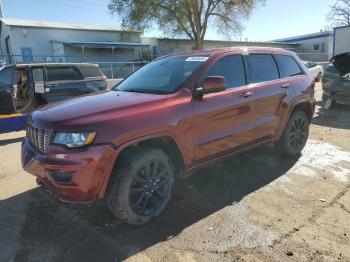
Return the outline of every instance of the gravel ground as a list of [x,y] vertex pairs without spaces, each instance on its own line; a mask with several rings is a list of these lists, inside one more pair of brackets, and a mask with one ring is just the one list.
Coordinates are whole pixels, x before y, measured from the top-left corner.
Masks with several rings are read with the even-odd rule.
[[[146,261],[322,261],[350,261],[350,134],[350,107],[338,106],[333,110],[324,111],[318,106],[311,128],[311,137],[302,155],[294,159],[286,159],[277,157],[273,148],[268,146],[240,155],[199,172],[189,179],[177,183],[173,199],[164,213],[154,223],[141,227],[132,227],[115,220],[106,210],[102,203],[87,205],[73,205],[60,203],[36,185],[33,177],[22,170],[20,164],[20,141],[25,132],[0,135],[0,261]],[[319,85],[317,89],[318,99],[321,93]]]

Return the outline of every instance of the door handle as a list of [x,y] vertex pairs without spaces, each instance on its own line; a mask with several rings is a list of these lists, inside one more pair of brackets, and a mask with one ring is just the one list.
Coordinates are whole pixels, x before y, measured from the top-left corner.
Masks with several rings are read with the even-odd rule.
[[247,98],[253,95],[253,92],[246,92],[239,95],[239,96],[243,98]]
[[281,88],[288,88],[292,85],[288,83],[283,85],[282,84]]

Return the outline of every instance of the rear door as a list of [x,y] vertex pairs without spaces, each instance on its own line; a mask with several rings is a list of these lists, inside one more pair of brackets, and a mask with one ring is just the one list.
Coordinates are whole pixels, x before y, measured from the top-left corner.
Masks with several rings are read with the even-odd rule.
[[197,161],[204,161],[216,155],[220,155],[245,145],[254,140],[254,132],[252,103],[254,96],[249,87],[246,86],[246,79],[244,63],[242,55],[230,55],[222,58],[212,66],[206,76],[224,76],[228,89],[222,92],[205,95],[202,100],[193,99],[193,107],[195,115],[192,120],[195,127],[195,155]]
[[15,71],[15,66],[8,66],[1,69],[0,70],[0,114],[10,114],[14,112],[15,111],[14,100],[14,95],[16,92],[14,83]]
[[51,66],[47,66],[46,69],[45,94],[46,101],[49,103],[55,101],[62,100],[70,98],[88,93],[86,90],[86,84],[84,78],[81,74],[77,67],[73,66],[56,66],[58,67]]
[[[276,130],[283,118],[283,109],[285,105],[284,101],[292,97],[295,83],[292,74],[296,75],[302,72],[296,63],[297,70],[294,71],[293,63],[291,69],[287,69],[280,73],[277,63],[277,59],[282,63],[290,63],[290,57],[283,57],[260,53],[261,54],[251,54],[247,56],[248,66],[249,64],[250,85],[255,95],[255,99],[253,104],[255,123],[255,138],[262,141],[270,138],[275,134]],[[288,72],[293,70],[294,73]]]

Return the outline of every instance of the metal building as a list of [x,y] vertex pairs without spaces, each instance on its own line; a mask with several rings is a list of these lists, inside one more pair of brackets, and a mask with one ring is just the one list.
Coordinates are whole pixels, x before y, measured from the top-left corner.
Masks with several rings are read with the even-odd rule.
[[349,53],[350,51],[350,26],[342,26],[344,27],[340,27],[334,28],[334,41],[333,56],[334,56],[345,53]]
[[142,48],[149,48],[141,43],[140,36],[142,32],[135,30],[114,26],[83,24],[76,24],[57,22],[15,19],[0,19],[0,58],[8,63],[53,62],[101,62],[132,61],[141,59],[142,52]]
[[329,31],[320,32],[304,35],[297,36],[281,39],[274,40],[276,41],[284,43],[296,43],[300,45],[298,52],[299,57],[305,60],[310,60],[320,62],[324,62],[328,61],[332,57],[333,51],[333,32]]

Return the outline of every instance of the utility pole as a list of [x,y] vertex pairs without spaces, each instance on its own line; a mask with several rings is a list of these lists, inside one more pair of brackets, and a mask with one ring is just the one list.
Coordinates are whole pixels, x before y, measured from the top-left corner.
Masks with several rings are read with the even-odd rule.
[[[0,46],[1,60],[5,61],[4,60],[2,45],[2,36],[0,33]],[[4,18],[3,17],[2,2],[2,0],[0,0],[0,19]],[[2,23],[1,21],[0,23]]]
[[3,13],[2,4],[2,0],[0,0],[0,19],[3,18]]

